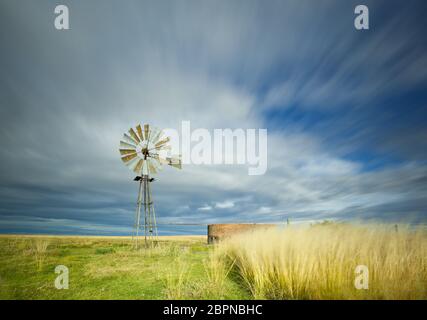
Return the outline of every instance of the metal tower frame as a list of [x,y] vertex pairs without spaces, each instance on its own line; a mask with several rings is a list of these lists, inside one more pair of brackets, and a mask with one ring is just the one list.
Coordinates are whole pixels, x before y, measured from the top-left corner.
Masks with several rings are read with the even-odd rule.
[[133,180],[139,181],[139,188],[137,202],[137,206],[136,210],[133,237],[136,249],[139,245],[141,224],[141,210],[143,205],[144,211],[144,227],[143,231],[144,241],[144,245],[146,248],[154,245],[157,243],[158,237],[157,227],[154,206],[151,193],[151,188],[150,184],[154,181],[154,178],[150,178],[149,175],[144,175],[138,176]]

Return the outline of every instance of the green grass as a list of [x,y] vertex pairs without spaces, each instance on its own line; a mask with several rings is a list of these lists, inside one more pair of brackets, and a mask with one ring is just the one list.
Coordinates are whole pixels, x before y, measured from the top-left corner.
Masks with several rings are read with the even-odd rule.
[[[0,241],[0,299],[171,299],[233,299],[250,298],[246,290],[230,279],[225,278],[218,282],[218,277],[212,277],[213,271],[208,261],[212,247],[205,244],[205,239],[201,238],[195,240],[177,239],[160,241],[155,248],[135,250],[130,240],[125,238],[67,237],[35,237],[1,236]],[[54,281],[58,275],[54,272],[56,265],[66,265],[69,269],[69,290],[59,290],[55,288]]]

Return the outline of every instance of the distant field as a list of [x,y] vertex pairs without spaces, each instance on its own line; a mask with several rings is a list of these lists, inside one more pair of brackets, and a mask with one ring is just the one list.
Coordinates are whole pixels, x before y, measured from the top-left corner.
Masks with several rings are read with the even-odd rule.
[[[427,299],[427,233],[423,230],[401,228],[397,231],[393,226],[359,226],[332,224],[302,228],[292,227],[241,234],[214,246],[206,244],[206,236],[185,236],[161,237],[157,247],[135,250],[129,237],[35,236],[0,235],[0,299],[254,299]],[[66,265],[70,271],[69,290],[57,290],[53,284],[57,275],[54,270],[57,265]],[[369,289],[355,289],[355,268],[359,265],[365,265],[369,271]]]
[[[90,236],[68,235],[26,235],[4,234],[0,234],[0,238],[21,238],[25,239],[29,238],[34,239],[38,238],[51,239],[81,239],[101,239],[110,240],[114,239],[127,240],[131,240],[131,236]],[[205,240],[206,242],[207,236],[205,235],[177,235],[173,236],[159,236],[160,241],[170,240],[189,241],[196,241]]]

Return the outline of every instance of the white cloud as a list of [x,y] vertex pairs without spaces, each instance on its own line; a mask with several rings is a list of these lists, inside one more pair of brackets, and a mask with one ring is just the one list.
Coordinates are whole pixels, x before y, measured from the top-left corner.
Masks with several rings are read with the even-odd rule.
[[202,207],[200,207],[196,210],[203,211],[210,211],[212,210],[212,206],[206,205]]
[[234,207],[234,202],[229,200],[222,202],[217,202],[215,205],[215,207],[221,209],[225,209]]
[[270,207],[260,207],[257,211],[257,213],[262,214],[267,214],[272,212],[272,208]]

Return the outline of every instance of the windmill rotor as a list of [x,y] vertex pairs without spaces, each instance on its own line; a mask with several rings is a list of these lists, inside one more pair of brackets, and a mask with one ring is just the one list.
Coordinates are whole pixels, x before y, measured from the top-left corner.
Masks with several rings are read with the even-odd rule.
[[136,239],[136,247],[138,247],[138,241],[141,224],[141,208],[144,204],[144,229],[145,245],[147,246],[149,240],[152,243],[157,239],[157,229],[153,203],[151,193],[151,188],[150,184],[155,180],[149,176],[156,174],[161,170],[163,165],[167,165],[178,169],[182,169],[182,164],[181,155],[169,155],[171,148],[170,143],[170,138],[164,134],[163,130],[153,127],[148,124],[138,124],[135,128],[131,128],[123,134],[119,147],[119,152],[122,160],[127,167],[138,175],[134,180],[139,182],[139,188],[133,238]]
[[167,165],[181,169],[181,155],[169,156],[167,154],[171,149],[169,137],[165,136],[163,131],[155,127],[150,127],[147,123],[143,127],[139,124],[134,128],[130,128],[126,134],[125,132],[122,139],[120,142],[120,147],[119,151],[123,162],[132,170],[136,173],[142,175],[148,175],[157,173],[161,169],[162,165]]

